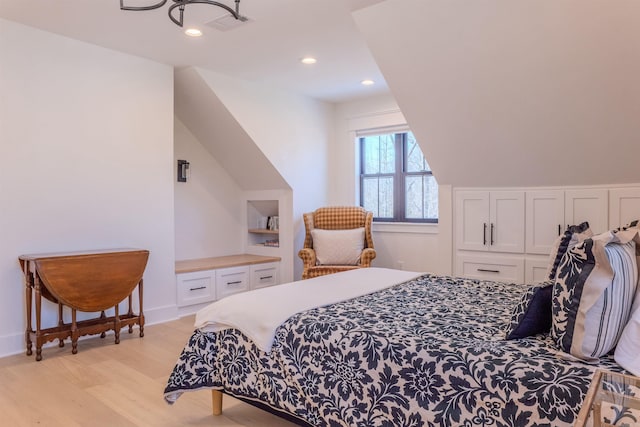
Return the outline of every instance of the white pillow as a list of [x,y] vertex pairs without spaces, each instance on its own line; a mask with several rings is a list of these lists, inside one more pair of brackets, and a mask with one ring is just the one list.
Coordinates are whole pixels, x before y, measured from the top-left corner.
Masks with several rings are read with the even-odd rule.
[[356,228],[345,230],[336,230],[314,229],[311,232],[313,243],[313,247],[316,253],[317,265],[358,265],[361,253],[364,247],[364,228]]
[[[615,361],[627,370],[637,376],[640,376],[640,283],[638,283],[635,294],[632,311],[628,322],[624,328],[616,348],[614,356]],[[636,222],[630,227],[638,227],[638,222]]]
[[623,331],[616,348],[614,356],[615,361],[624,368],[635,375],[640,377],[640,285],[635,297],[634,307],[630,318]]

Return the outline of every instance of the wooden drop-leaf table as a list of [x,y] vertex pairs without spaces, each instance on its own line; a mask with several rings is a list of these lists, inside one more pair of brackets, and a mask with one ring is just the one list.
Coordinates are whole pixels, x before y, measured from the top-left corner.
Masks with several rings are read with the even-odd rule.
[[[115,334],[115,343],[119,344],[121,328],[128,326],[130,334],[135,324],[139,325],[140,337],[144,337],[143,291],[143,275],[149,255],[147,250],[125,248],[93,251],[21,255],[19,260],[25,279],[25,294],[27,325],[25,333],[26,355],[32,355],[32,346],[35,342],[37,362],[42,359],[42,345],[50,341],[59,340],[59,346],[63,348],[65,339],[71,338],[73,355],[77,353],[77,343],[80,336],[100,333],[103,338],[107,331],[113,330]],[[42,328],[42,297],[58,305],[58,326]],[[100,313],[99,317],[77,321],[77,311]],[[132,305],[132,293],[138,287],[139,313],[134,315]],[[71,323],[63,323],[63,306],[71,308]],[[126,314],[119,314],[119,303],[128,298],[128,310]],[[114,307],[114,316],[108,316],[104,312]],[[32,312],[35,311],[35,331],[33,327]]]

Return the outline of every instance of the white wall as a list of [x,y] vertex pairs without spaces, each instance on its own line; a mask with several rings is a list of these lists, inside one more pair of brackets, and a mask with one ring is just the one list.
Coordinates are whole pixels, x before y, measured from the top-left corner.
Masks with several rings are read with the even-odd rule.
[[[451,252],[452,248],[452,215],[451,186],[439,186],[439,225],[425,224],[384,224],[374,223],[373,236],[377,257],[373,262],[373,266],[419,271],[428,271],[440,274],[451,274],[452,270]],[[384,95],[338,104],[336,108],[335,117],[336,137],[331,148],[331,155],[329,179],[331,191],[329,202],[334,205],[359,205],[356,189],[358,185],[355,131],[404,125],[406,121],[396,102],[391,95]]]
[[177,175],[177,159],[190,161],[190,175],[186,183],[174,181],[175,209],[175,234],[176,260],[229,255],[243,252],[243,243],[246,238],[243,234],[243,226],[240,213],[244,210],[242,190],[219,163],[177,118],[175,118],[174,139],[174,175]]
[[[0,158],[4,159],[0,172],[0,278],[2,297],[0,301],[0,355],[24,351],[24,283],[17,259],[20,254],[119,247],[133,247],[151,250],[145,276],[145,310],[149,323],[175,316],[173,169],[173,72],[171,67],[26,27],[0,19]],[[48,304],[45,308],[45,325],[56,317],[54,307]]]
[[481,0],[425,1],[421,0],[386,0],[352,14],[397,101],[418,139],[424,141],[423,150],[429,158],[441,184],[460,186],[555,186],[638,183],[638,169],[640,122],[640,54],[640,2],[633,0],[606,2],[598,0],[529,1]]
[[328,155],[329,145],[333,137],[333,105],[307,97],[285,92],[259,83],[240,80],[206,70],[200,69],[198,71],[225,106],[291,187],[293,192],[294,243],[293,247],[294,267],[294,278],[301,278],[302,264],[297,255],[297,251],[302,247],[304,236],[303,214],[326,204],[328,196]]

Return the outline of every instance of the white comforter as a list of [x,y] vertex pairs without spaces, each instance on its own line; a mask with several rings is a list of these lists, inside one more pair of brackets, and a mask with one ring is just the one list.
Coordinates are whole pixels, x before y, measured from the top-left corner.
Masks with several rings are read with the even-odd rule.
[[233,295],[215,302],[199,311],[196,315],[195,327],[205,331],[215,332],[231,328],[239,329],[263,351],[269,352],[273,343],[276,330],[286,319],[299,312],[343,301],[378,291],[414,278],[423,273],[379,268],[363,268],[290,283]]

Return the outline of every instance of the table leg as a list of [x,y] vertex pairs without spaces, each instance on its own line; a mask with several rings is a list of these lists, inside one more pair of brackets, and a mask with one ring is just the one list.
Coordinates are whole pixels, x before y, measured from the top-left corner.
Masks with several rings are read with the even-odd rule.
[[119,305],[115,305],[115,319],[114,323],[115,335],[115,344],[119,344],[120,343],[120,339],[121,321],[119,315]]
[[[64,323],[63,320],[63,305],[60,303],[58,303],[58,326],[61,327],[62,327]],[[64,340],[65,339],[61,338],[59,340],[59,347],[64,347]]]
[[36,322],[36,329],[35,333],[36,339],[36,361],[42,361],[42,352],[41,329],[41,297],[42,299],[41,290],[41,285],[40,280],[36,274],[34,274],[35,278],[35,300]]
[[[100,317],[100,319],[105,319],[106,317],[105,311],[102,311]],[[100,335],[100,338],[105,338],[106,336],[106,332],[102,332]]]
[[139,322],[140,332],[139,336],[144,338],[144,325],[145,319],[144,321],[143,306],[143,279],[141,279],[138,286],[139,302]]
[[27,356],[32,356],[32,343],[31,339],[32,327],[32,307],[33,276],[28,271],[28,265],[27,263],[25,274],[25,281],[26,293],[25,297],[26,305],[26,311],[27,325],[25,333],[26,351]]
[[[132,303],[132,294],[129,294],[128,299],[128,311],[127,315],[130,320],[133,316]],[[133,331],[133,325],[131,322],[128,327],[128,331],[130,335]]]
[[76,318],[76,309],[72,307],[72,324],[71,328],[72,350],[72,354],[77,354],[77,347],[79,335]]

